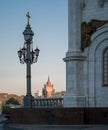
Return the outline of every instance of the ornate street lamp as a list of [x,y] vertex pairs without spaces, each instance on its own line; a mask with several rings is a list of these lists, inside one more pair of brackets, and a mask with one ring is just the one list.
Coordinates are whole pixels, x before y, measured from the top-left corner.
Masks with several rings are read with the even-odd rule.
[[27,93],[25,97],[24,98],[24,107],[26,107],[31,108],[32,104],[32,100],[31,89],[31,64],[35,63],[36,62],[37,62],[39,54],[39,50],[40,51],[37,47],[34,51],[33,48],[33,43],[32,41],[34,33],[33,32],[31,29],[29,19],[30,21],[30,18],[29,11],[26,16],[27,16],[27,25],[23,33],[25,41],[24,44],[23,48],[18,51],[18,56],[20,60],[21,65],[22,64],[26,63],[27,73]]

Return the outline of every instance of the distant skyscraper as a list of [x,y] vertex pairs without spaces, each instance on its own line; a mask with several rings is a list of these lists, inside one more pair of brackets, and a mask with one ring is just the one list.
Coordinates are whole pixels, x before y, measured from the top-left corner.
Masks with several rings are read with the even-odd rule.
[[42,88],[42,93],[43,97],[49,98],[52,97],[52,96],[55,92],[55,90],[53,86],[53,84],[51,84],[51,82],[48,76],[48,80],[46,84],[45,83],[43,90]]

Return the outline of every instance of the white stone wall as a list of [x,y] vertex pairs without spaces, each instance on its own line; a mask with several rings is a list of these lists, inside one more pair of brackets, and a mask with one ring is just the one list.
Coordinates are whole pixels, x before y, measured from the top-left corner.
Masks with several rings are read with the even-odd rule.
[[102,55],[105,48],[108,47],[108,24],[105,25],[97,30],[92,36],[91,42],[90,46],[85,49],[83,53],[80,48],[81,46],[81,22],[89,22],[93,19],[102,20],[108,20],[108,0],[68,0],[69,4],[69,36],[68,47],[68,51],[66,54],[66,58],[63,59],[66,63],[66,94],[64,98],[64,107],[108,107],[108,87],[103,86],[102,81],[103,77],[102,58],[103,60]]
[[92,20],[92,19],[107,20],[108,20],[108,0],[103,0],[104,2],[104,4],[101,8],[99,5],[99,0],[83,0],[85,5],[85,6],[82,7],[82,23],[84,21],[88,22]]
[[88,96],[89,106],[92,107],[108,107],[108,85],[107,87],[103,86],[103,53],[106,48],[108,48],[108,25],[107,23],[104,27],[100,28],[97,32],[93,34],[92,38],[92,42],[90,48],[89,46],[88,55],[88,63],[87,61],[88,69],[88,78],[87,82],[88,86],[87,85],[88,89]]
[[92,35],[92,42],[90,46],[91,47],[86,48],[84,52],[84,54],[86,57],[86,59],[84,63],[84,75],[83,82],[84,90],[86,98],[86,106],[89,107],[108,107],[108,85],[107,87],[103,86],[103,53],[106,48],[108,48],[108,24],[105,25],[97,30],[97,32]]

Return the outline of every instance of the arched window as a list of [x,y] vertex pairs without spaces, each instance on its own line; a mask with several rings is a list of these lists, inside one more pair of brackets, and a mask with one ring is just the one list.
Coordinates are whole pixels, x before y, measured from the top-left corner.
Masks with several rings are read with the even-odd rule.
[[104,51],[103,58],[103,84],[104,86],[108,86],[108,48]]

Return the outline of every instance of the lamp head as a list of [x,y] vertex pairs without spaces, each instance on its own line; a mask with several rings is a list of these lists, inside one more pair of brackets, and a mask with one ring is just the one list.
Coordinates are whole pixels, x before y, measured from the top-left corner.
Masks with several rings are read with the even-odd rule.
[[34,33],[33,32],[31,29],[30,25],[27,25],[26,28],[23,33],[25,41],[32,41]]
[[22,56],[22,51],[21,48],[18,52],[18,56],[20,60]]
[[37,48],[36,47],[35,52],[35,53],[38,58],[40,50]]

